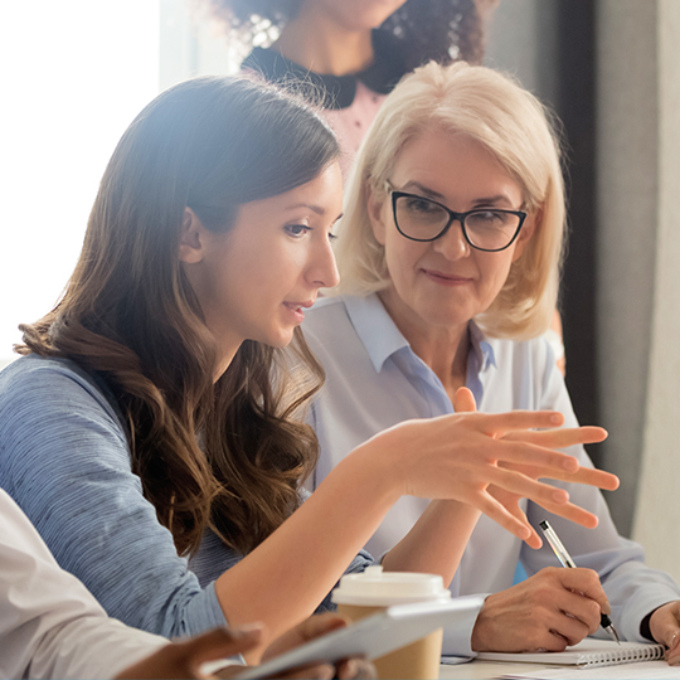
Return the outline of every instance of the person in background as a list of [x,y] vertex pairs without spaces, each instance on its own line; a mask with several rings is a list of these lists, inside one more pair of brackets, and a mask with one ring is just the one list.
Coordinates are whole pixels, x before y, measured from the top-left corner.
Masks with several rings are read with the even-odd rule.
[[[216,629],[193,639],[170,643],[167,639],[131,628],[108,616],[82,583],[60,567],[26,516],[5,492],[0,489],[0,517],[3,529],[0,533],[0,678],[111,678],[205,678],[201,668],[203,663],[243,653],[258,644],[263,630],[254,625],[240,630]],[[339,616],[325,615],[310,619],[282,639],[276,641],[266,654],[271,656],[343,624]],[[373,668],[369,663],[358,659],[352,659],[336,666],[322,664],[293,671],[285,677],[302,677],[331,678],[336,671],[338,677],[373,677]],[[242,667],[238,663],[232,671],[236,672]]]
[[[556,409],[573,428],[577,424],[566,389],[548,344],[540,337],[550,322],[557,295],[564,238],[565,207],[558,141],[540,101],[509,78],[488,68],[459,63],[445,67],[431,63],[406,76],[385,101],[361,149],[349,187],[336,250],[342,283],[313,309],[303,324],[304,335],[325,369],[326,382],[314,401],[310,417],[322,450],[310,485],[316,488],[358,442],[401,422],[471,410],[493,413],[517,409]],[[466,626],[445,634],[444,652],[465,655],[480,651],[559,650],[598,630],[601,607],[587,595],[602,582],[617,630],[630,640],[656,640],[673,648],[672,662],[680,661],[677,645],[680,629],[680,590],[668,575],[645,566],[642,548],[618,535],[602,495],[595,488],[559,483],[576,502],[599,518],[592,531],[551,515],[530,501],[520,500],[521,512],[533,526],[548,517],[581,569],[560,569],[550,549],[535,550],[481,518],[472,534],[451,587],[454,595],[485,594],[485,604]],[[431,511],[426,500],[402,497],[392,508],[366,547],[377,556],[399,544],[414,524]],[[512,587],[517,559],[523,564],[530,578]],[[567,449],[585,468],[591,464],[582,445]],[[465,385],[474,397],[457,403],[457,394]]]
[[[311,428],[299,421],[302,406],[320,384],[321,371],[298,328],[321,288],[336,285],[338,277],[330,241],[343,204],[337,141],[326,123],[303,101],[274,86],[243,77],[201,78],[177,85],[157,97],[134,120],[121,139],[107,167],[91,213],[79,261],[58,305],[38,322],[23,326],[22,357],[0,372],[0,483],[30,518],[61,566],[78,577],[111,615],[136,627],[166,636],[189,635],[226,623],[236,628],[258,620],[266,625],[259,645],[246,656],[256,662],[266,644],[315,612],[346,570],[361,571],[372,559],[360,550],[399,497],[406,494],[441,500],[384,562],[385,569],[409,571],[415,561],[449,581],[480,511],[532,544],[539,539],[513,506],[493,496],[499,492],[519,493],[568,518],[576,512],[566,493],[521,472],[521,464],[533,464],[548,478],[569,478],[614,489],[616,476],[580,468],[574,458],[551,450],[554,443],[600,441],[606,434],[599,428],[556,429],[564,419],[551,411],[455,415],[406,423],[359,445],[304,503],[299,485],[316,463],[317,441]],[[283,349],[290,344],[301,361],[295,373],[285,370]],[[595,520],[587,511],[576,516],[581,522]]]
[[495,2],[467,0],[382,0],[255,0],[202,0],[213,16],[227,27],[227,40],[237,40],[249,47],[257,43],[256,37],[264,31],[277,33],[276,40],[268,47],[256,46],[243,62],[243,68],[262,74],[267,80],[299,89],[304,84],[337,134],[342,152],[341,163],[345,175],[364,135],[385,97],[405,73],[432,59],[442,62],[460,59],[480,64],[484,49],[483,13],[488,13]]

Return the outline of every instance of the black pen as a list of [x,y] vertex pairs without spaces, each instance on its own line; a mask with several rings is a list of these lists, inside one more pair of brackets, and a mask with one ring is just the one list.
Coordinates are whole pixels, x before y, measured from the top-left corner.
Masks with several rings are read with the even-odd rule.
[[[568,568],[576,568],[576,565],[569,554],[554,530],[550,525],[547,520],[543,520],[538,524],[544,533],[546,538],[557,558],[563,567]],[[614,641],[620,644],[620,640],[617,632],[614,627],[610,618],[605,613],[601,613],[601,625]]]

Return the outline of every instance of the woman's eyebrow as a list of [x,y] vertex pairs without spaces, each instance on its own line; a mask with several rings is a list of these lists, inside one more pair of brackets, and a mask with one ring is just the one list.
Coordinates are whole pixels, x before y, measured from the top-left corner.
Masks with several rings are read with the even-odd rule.
[[507,195],[499,194],[494,196],[486,197],[481,197],[473,200],[473,204],[478,205],[484,204],[485,205],[491,204],[504,203],[511,204],[512,202]]
[[319,215],[323,215],[326,213],[326,209],[324,207],[313,204],[306,203],[302,202],[290,206],[286,206],[285,210],[293,210],[301,208],[306,208],[314,212]]
[[403,186],[401,190],[411,189],[412,190],[416,190],[426,196],[441,201],[445,199],[444,195],[429,188],[415,181],[409,181]]
[[[417,191],[424,196],[439,201],[437,202],[446,203],[446,197],[442,194],[416,181],[408,181],[401,190],[411,189]],[[492,196],[475,198],[472,202],[473,205],[485,205],[501,203],[512,203],[508,196],[501,194],[497,194]]]

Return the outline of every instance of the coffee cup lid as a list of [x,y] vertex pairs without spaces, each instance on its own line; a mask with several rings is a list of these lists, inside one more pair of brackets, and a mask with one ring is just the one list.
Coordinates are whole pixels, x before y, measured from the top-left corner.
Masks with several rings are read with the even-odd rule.
[[438,575],[406,572],[383,572],[382,566],[370,566],[361,574],[348,574],[342,577],[338,587],[332,593],[332,603],[365,606],[387,606],[412,602],[441,600],[450,599],[451,595],[450,591],[444,586],[442,577]]

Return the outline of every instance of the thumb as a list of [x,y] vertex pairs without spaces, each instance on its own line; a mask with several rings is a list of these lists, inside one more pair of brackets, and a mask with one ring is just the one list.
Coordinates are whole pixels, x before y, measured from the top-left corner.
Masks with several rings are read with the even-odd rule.
[[469,412],[476,412],[476,404],[474,396],[470,389],[466,387],[461,387],[456,392],[454,396],[453,403],[454,410],[456,413]]
[[298,627],[303,640],[308,641],[337,629],[347,626],[348,620],[343,617],[332,612],[327,612],[322,614],[312,616],[301,623]]
[[259,624],[251,624],[237,628],[218,628],[186,640],[174,643],[175,650],[180,658],[185,660],[191,666],[196,667],[205,662],[249,651],[259,644],[263,635],[263,626]]

